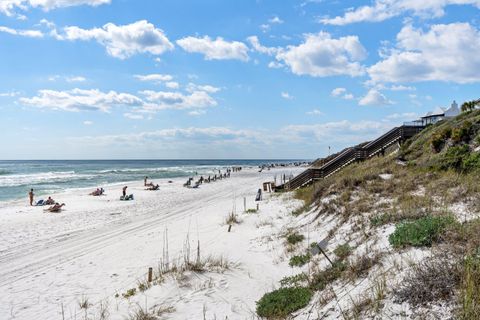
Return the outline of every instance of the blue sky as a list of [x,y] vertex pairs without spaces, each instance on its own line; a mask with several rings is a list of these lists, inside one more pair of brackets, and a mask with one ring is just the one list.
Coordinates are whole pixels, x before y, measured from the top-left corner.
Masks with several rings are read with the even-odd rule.
[[102,0],[0,0],[0,126],[3,139],[1,159],[212,158],[315,158],[326,155],[330,145],[333,151],[370,139],[405,121],[412,120],[437,107],[479,98],[480,62],[479,0],[440,0],[436,1],[386,0],[357,1],[301,0],[188,1]]

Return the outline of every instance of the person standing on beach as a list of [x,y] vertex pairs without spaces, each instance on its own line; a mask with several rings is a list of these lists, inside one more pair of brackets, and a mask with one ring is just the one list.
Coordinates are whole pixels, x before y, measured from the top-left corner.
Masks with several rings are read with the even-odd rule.
[[29,196],[30,206],[33,206],[33,200],[34,198],[33,187],[28,194]]
[[147,186],[147,182],[148,176],[146,176],[144,180],[144,186]]
[[126,196],[126,192],[127,186],[124,186],[122,190],[124,198]]

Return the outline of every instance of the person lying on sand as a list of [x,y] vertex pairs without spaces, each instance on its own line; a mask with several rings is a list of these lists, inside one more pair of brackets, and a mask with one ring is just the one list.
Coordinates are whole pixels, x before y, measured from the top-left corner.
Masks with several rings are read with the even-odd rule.
[[55,202],[49,195],[48,199],[43,203],[46,205],[51,205],[55,204]]
[[147,190],[153,190],[151,191],[155,190],[159,190],[159,186],[158,184],[154,186],[153,183],[151,186],[146,189]]
[[89,195],[95,196],[99,196],[103,194],[104,193],[104,189],[102,188],[97,188],[95,191],[90,193]]
[[60,204],[58,203],[54,203],[56,204],[51,207],[47,209],[46,210],[50,212],[60,212],[62,207],[66,205],[64,203]]

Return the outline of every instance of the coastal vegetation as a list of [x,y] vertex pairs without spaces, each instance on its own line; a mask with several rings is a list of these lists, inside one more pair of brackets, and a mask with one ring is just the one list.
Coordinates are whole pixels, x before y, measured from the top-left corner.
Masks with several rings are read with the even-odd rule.
[[[462,105],[464,112],[459,116],[430,125],[416,136],[402,143],[398,151],[347,166],[337,173],[306,187],[296,190],[295,197],[304,203],[292,212],[294,219],[308,220],[308,230],[324,230],[328,241],[336,244],[331,250],[336,259],[328,263],[322,255],[311,255],[301,244],[302,224],[296,229],[291,229],[286,242],[289,265],[301,268],[303,272],[281,280],[281,287],[305,288],[315,294],[309,296],[308,308],[316,308],[320,314],[329,308],[338,308],[344,319],[380,316],[387,304],[408,302],[408,313],[414,317],[429,318],[428,314],[440,303],[441,309],[437,315],[466,319],[476,319],[480,316],[480,184],[480,110],[475,109],[476,103]],[[258,306],[267,302],[271,311],[281,307],[282,299],[269,299],[281,294],[275,290],[261,298],[257,307],[258,315],[268,318],[279,317],[273,312],[264,313]],[[342,308],[337,300],[338,290],[351,293],[350,303]],[[371,294],[355,296],[355,292],[362,282],[366,278],[365,290]],[[300,314],[302,308],[299,303],[295,308],[288,308],[289,313]],[[303,267],[309,261],[308,270]]]

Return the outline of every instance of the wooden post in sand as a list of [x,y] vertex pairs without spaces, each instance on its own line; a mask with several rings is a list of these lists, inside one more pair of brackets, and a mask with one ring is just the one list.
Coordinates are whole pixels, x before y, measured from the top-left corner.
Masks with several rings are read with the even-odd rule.
[[244,212],[246,212],[246,197],[244,197],[243,201],[244,199]]
[[232,227],[232,225],[230,223],[228,230],[228,232],[230,232]]
[[149,267],[148,272],[148,281],[149,283],[152,282],[153,270],[153,268],[151,267]]

